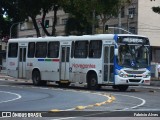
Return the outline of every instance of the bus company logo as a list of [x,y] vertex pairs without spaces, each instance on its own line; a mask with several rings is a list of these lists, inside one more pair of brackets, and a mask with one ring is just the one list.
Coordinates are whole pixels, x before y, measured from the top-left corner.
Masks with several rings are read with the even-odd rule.
[[1,118],[2,116],[2,118],[7,117],[11,117],[11,112],[2,112]]
[[97,67],[93,64],[72,64],[72,67],[77,68],[83,68],[81,69],[88,68],[95,68]]
[[9,64],[10,66],[14,66],[15,64],[15,62],[10,62]]

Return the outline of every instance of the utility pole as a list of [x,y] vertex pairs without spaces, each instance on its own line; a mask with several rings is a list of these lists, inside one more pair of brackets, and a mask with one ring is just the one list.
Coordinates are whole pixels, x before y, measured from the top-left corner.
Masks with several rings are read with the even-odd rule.
[[[119,9],[118,20],[118,27],[121,28],[122,26],[122,25],[121,21],[122,23],[121,18],[121,8]],[[119,34],[121,34],[121,29],[119,29]]]

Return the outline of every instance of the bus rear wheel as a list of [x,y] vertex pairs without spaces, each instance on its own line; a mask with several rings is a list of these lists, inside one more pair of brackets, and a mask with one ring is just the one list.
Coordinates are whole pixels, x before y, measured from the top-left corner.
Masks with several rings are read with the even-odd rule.
[[42,81],[41,79],[40,72],[36,70],[36,71],[33,72],[32,77],[33,84],[36,86],[46,85],[47,83],[47,81]]
[[93,90],[97,90],[101,88],[101,87],[102,86],[98,85],[97,76],[96,74],[92,74],[88,77],[87,81],[87,85],[88,89]]

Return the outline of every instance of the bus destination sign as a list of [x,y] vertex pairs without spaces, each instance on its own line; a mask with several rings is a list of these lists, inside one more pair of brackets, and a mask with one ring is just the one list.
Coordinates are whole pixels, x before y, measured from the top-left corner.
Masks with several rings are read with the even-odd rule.
[[143,40],[142,39],[132,38],[125,38],[121,41],[124,43],[143,43]]
[[118,43],[131,44],[143,44],[148,45],[149,44],[149,40],[147,38],[141,37],[119,37],[118,42]]

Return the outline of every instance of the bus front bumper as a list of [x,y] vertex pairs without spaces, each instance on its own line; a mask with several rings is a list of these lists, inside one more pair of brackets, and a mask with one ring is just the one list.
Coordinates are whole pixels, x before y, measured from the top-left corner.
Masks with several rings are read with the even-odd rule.
[[115,85],[130,85],[128,86],[137,85],[150,85],[150,81],[151,77],[146,78],[140,77],[134,78],[136,77],[125,78],[121,77],[118,75],[116,75],[115,78]]

